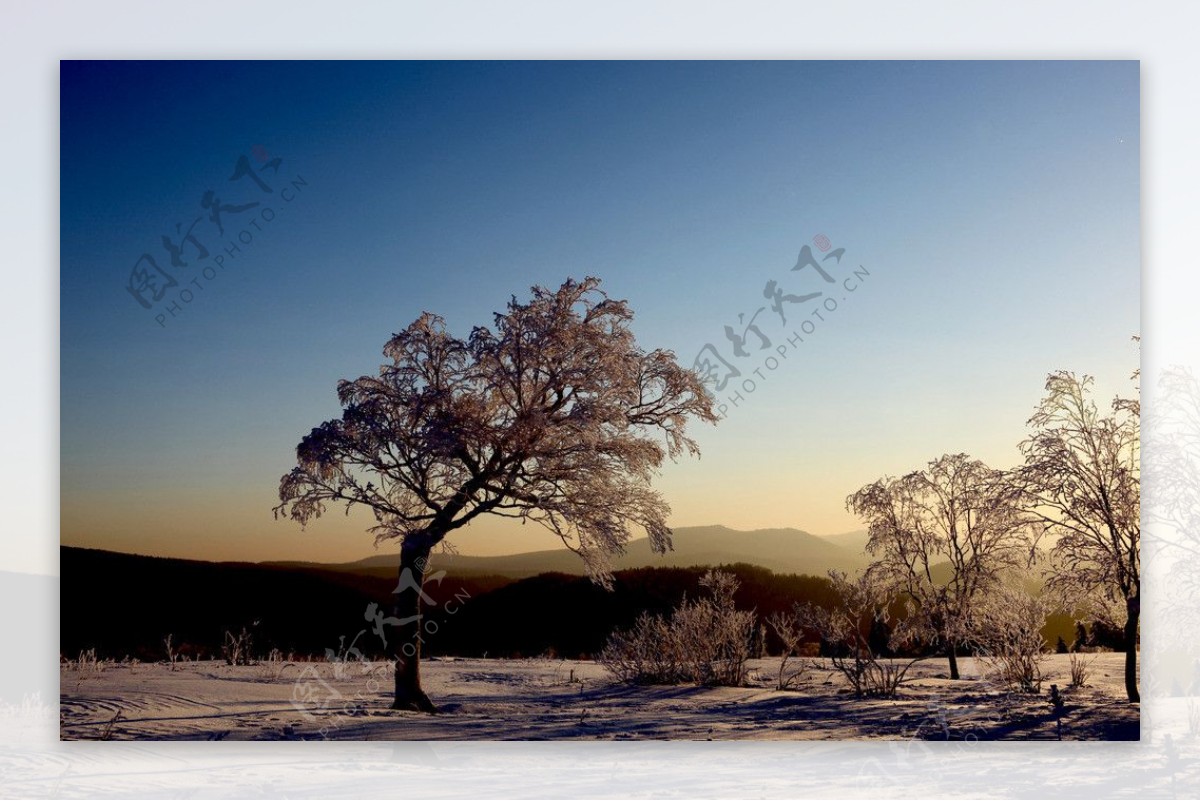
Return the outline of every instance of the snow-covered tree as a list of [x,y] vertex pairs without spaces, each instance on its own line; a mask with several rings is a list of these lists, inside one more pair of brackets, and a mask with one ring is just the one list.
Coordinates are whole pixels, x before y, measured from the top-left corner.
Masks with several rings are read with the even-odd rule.
[[1110,414],[1101,414],[1091,398],[1092,377],[1061,371],[1048,375],[1045,396],[1029,422],[1033,432],[1021,445],[1026,465],[1013,475],[1025,494],[1027,509],[1041,522],[1046,533],[1054,538],[1046,586],[1068,607],[1087,604],[1099,609],[1116,602],[1124,610],[1125,684],[1129,701],[1140,700],[1137,682],[1137,651],[1140,610],[1140,400],[1115,398]]
[[[871,696],[894,697],[899,687],[906,680],[909,669],[923,657],[904,659],[883,659],[875,634],[877,622],[888,628],[891,622],[891,600],[886,589],[865,573],[851,579],[843,572],[834,570],[828,573],[834,592],[834,602],[828,606],[810,602],[797,604],[793,620],[798,627],[816,632],[825,648],[829,650],[829,661],[846,680],[856,697]],[[901,622],[891,633],[888,649],[900,649],[910,645],[914,631]]]
[[465,341],[449,334],[441,317],[426,313],[386,343],[380,373],[337,384],[343,415],[314,428],[297,446],[297,467],[282,477],[276,514],[306,524],[336,502],[372,510],[377,541],[399,540],[401,581],[396,612],[401,636],[396,639],[395,708],[434,710],[419,684],[421,583],[431,551],[452,532],[484,514],[502,515],[542,524],[581,556],[594,580],[609,583],[611,558],[622,552],[634,529],[644,530],[656,552],[669,549],[668,506],[650,482],[665,459],[699,452],[685,430],[690,418],[716,423],[712,397],[696,373],[679,365],[670,350],[643,351],[629,327],[633,314],[625,301],[607,298],[595,278],[568,282],[555,291],[534,286],[529,303],[512,298],[492,327],[476,327]]
[[948,659],[951,678],[960,678],[955,649],[968,639],[971,605],[998,585],[1007,571],[1028,566],[1033,551],[1027,517],[1021,512],[1018,495],[1000,472],[962,453],[942,456],[930,462],[927,467],[898,478],[884,476],[848,497],[847,508],[867,521],[869,534],[866,551],[877,558],[868,569],[868,576],[887,590],[907,596],[915,604],[915,615],[906,621],[906,627],[922,627],[925,638],[943,647]]

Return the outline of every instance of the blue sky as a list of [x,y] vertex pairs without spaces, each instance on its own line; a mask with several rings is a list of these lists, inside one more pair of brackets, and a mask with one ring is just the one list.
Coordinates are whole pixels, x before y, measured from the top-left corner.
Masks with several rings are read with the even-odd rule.
[[[748,376],[768,350],[737,360],[722,329],[765,305],[763,286],[773,278],[789,293],[824,291],[839,304],[823,321],[808,316],[816,304],[788,306],[789,327],[768,307],[756,320],[776,347],[807,317],[815,330],[715,428],[696,429],[704,457],[666,468],[659,482],[680,525],[722,523],[740,529],[787,525],[830,534],[859,527],[843,509],[844,496],[882,474],[908,471],[947,451],[965,451],[1003,467],[1011,464],[1047,371],[1063,368],[1097,375],[1101,401],[1126,388],[1138,355],[1128,338],[1139,329],[1139,67],[1129,62],[63,62],[61,77],[61,356],[62,542],[199,558],[356,558],[372,550],[364,518],[336,514],[303,531],[271,517],[277,483],[303,433],[338,412],[334,383],[378,369],[382,343],[426,309],[463,334],[531,286],[597,274],[610,294],[629,299],[644,346],[673,348],[689,364],[708,342]],[[145,251],[169,268],[160,238],[206,214],[200,198],[209,189],[230,205],[259,202],[251,211],[223,213],[224,238],[206,217],[192,230],[211,253],[205,262],[185,248],[178,286],[147,311],[126,290],[131,268]],[[550,534],[488,521],[455,536],[465,553],[495,553],[554,546]],[[800,249],[821,233],[845,252],[829,287],[811,270],[790,271]],[[253,237],[209,281],[201,273],[243,230]],[[229,178],[240,155],[273,191]],[[850,294],[841,282],[861,265],[869,272]],[[194,277],[190,304],[174,297]]]

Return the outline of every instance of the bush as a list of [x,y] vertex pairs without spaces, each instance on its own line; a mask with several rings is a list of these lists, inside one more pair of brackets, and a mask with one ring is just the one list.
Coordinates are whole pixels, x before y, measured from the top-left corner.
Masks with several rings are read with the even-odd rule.
[[890,615],[887,595],[865,575],[851,582],[844,573],[831,570],[830,574],[838,599],[831,608],[810,604],[797,605],[795,619],[798,626],[816,631],[829,650],[831,664],[847,680],[856,697],[871,696],[894,697],[912,666],[923,657],[906,660],[882,660],[880,650],[898,650],[908,643],[909,630],[899,626],[888,638],[880,635],[889,630]]
[[1073,652],[1069,655],[1070,665],[1070,686],[1078,688],[1084,687],[1090,674],[1090,670],[1095,658],[1087,659],[1082,654]]
[[802,656],[803,642],[803,630],[794,614],[775,613],[768,620],[769,625],[782,644],[782,648],[776,686],[777,691],[791,689],[804,675],[808,665],[804,659],[791,663],[792,657]]
[[1027,692],[1039,693],[1043,679],[1042,666],[1045,661],[1046,644],[1042,634],[1042,628],[1051,609],[1046,601],[1019,588],[1002,586],[991,593],[988,598],[975,609],[972,615],[972,626],[977,655],[988,673],[1009,687]]
[[251,654],[252,634],[243,626],[240,633],[236,634],[229,630],[225,630],[225,640],[222,646],[222,653],[227,664],[232,666],[253,665]]
[[597,656],[597,660],[620,681],[639,684],[677,684],[687,680],[678,654],[678,640],[667,621],[660,617],[643,612],[630,629],[613,633],[608,642]]
[[685,598],[668,619],[643,613],[629,630],[613,632],[597,659],[617,680],[640,684],[668,684],[691,683],[706,685],[742,686],[746,678],[746,662],[750,655],[755,616],[753,612],[737,611],[733,601],[739,582],[731,574],[720,571],[708,571],[700,582],[710,596],[690,602]]
[[174,646],[173,639],[173,634],[169,634],[163,639],[167,660],[171,671],[177,670],[177,664],[180,658],[179,650]]

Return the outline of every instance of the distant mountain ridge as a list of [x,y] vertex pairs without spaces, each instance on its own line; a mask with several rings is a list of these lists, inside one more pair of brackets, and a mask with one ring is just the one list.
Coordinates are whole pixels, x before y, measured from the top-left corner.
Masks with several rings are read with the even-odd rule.
[[[831,568],[851,572],[866,566],[868,559],[858,543],[865,543],[865,531],[823,538],[794,528],[739,531],[723,526],[679,527],[673,533],[673,549],[665,554],[654,553],[647,537],[630,541],[624,555],[614,562],[614,569],[621,570],[645,567],[683,567],[743,563],[767,568],[775,572],[824,576]],[[518,579],[551,572],[582,576],[585,572],[582,560],[572,552],[562,547],[503,556],[469,556],[439,553],[431,558],[431,569],[458,575],[493,575]],[[396,554],[384,554],[348,563],[322,564],[295,562],[267,562],[262,564],[280,567],[302,567],[345,572],[375,573],[381,570],[395,570],[398,563]]]
[[862,529],[835,535],[824,536],[822,539],[848,549],[858,554],[863,554],[869,539],[869,533],[867,529]]

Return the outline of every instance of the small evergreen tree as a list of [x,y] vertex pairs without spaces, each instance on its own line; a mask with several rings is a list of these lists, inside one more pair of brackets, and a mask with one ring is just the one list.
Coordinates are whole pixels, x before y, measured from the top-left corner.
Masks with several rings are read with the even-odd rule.
[[1084,650],[1088,645],[1089,638],[1085,623],[1081,620],[1075,622],[1075,638],[1070,650],[1074,652],[1079,652]]

